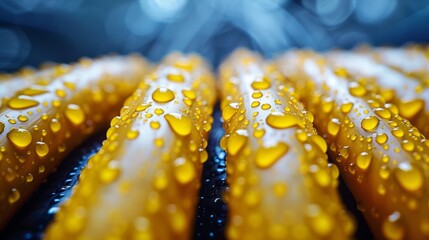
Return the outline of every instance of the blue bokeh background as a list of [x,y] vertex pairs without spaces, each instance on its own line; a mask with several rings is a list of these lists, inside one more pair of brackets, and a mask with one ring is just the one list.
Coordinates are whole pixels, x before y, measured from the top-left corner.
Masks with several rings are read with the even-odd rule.
[[216,66],[228,54],[237,47],[244,46],[258,50],[268,57],[293,47],[308,47],[318,50],[325,50],[333,48],[350,48],[361,43],[369,43],[375,45],[390,45],[399,46],[410,42],[427,43],[429,39],[429,1],[425,0],[0,0],[0,71],[13,71],[25,65],[36,66],[46,61],[63,62],[72,62],[83,56],[94,57],[113,52],[124,54],[132,52],[139,52],[155,62],[173,50],[194,51],[202,54]]

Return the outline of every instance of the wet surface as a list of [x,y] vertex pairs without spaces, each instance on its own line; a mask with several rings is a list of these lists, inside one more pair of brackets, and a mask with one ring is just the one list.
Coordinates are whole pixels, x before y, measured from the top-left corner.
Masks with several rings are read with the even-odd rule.
[[[58,168],[36,192],[11,221],[0,234],[0,239],[10,240],[35,239],[42,239],[43,232],[58,210],[58,206],[69,197],[81,171],[87,163],[89,157],[96,153],[105,137],[105,132],[103,131],[87,141],[72,153]],[[193,239],[225,239],[224,232],[226,220],[227,208],[223,200],[223,193],[227,187],[226,180],[226,153],[219,147],[219,142],[224,133],[222,126],[220,110],[217,106],[214,112],[214,122],[209,138],[209,143],[208,148],[209,158],[204,166],[201,187],[194,228]],[[372,239],[372,236],[366,223],[361,213],[357,210],[355,201],[344,182],[340,179],[339,191],[344,202],[348,209],[354,216],[358,225],[356,235],[356,239]]]
[[226,181],[226,152],[220,148],[219,142],[224,133],[221,120],[221,116],[218,106],[214,113],[214,123],[209,137],[208,146],[209,159],[204,165],[199,202],[197,208],[195,227],[194,235],[194,239],[224,239],[224,229],[227,211],[226,205],[223,200],[223,193],[227,186]]

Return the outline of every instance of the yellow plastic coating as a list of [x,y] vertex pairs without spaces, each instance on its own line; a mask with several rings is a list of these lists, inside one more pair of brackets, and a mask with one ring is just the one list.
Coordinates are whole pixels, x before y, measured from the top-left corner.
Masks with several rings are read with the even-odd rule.
[[[86,60],[69,69],[68,72],[55,77],[47,83],[38,81],[30,86],[20,90],[5,103],[0,110],[0,229],[16,211],[74,147],[78,146],[85,138],[94,132],[108,126],[110,120],[120,108],[123,102],[135,89],[140,81],[147,66],[144,60],[139,57],[108,57],[93,61]],[[40,75],[36,71],[35,75]]]
[[60,209],[46,233],[45,239],[189,239],[192,233],[194,216],[197,202],[203,163],[209,158],[206,150],[208,134],[211,128],[212,119],[211,114],[216,98],[215,83],[209,68],[200,57],[193,55],[184,55],[175,53],[170,55],[149,75],[145,79],[131,97],[125,102],[120,115],[112,119],[110,128],[107,132],[107,139],[98,153],[91,158],[80,176],[80,180],[71,197]]
[[429,87],[428,83],[412,77],[410,77],[385,65],[377,63],[377,61],[364,54],[342,51],[344,52],[334,52],[327,54],[328,61],[333,64],[334,68],[340,75],[345,76],[370,90],[378,93],[389,103],[393,103],[398,107],[399,115],[407,119],[423,133],[426,137],[429,136],[429,124],[426,123],[429,116]]
[[342,71],[331,67],[323,57],[310,52],[293,51],[285,54],[277,60],[277,64],[281,67],[283,74],[295,87],[307,109],[313,113],[317,130],[327,141],[330,155],[337,165],[346,183],[353,194],[358,204],[358,208],[362,211],[376,239],[427,239],[429,235],[429,143],[417,129],[406,120],[398,115],[398,109],[394,104],[385,103],[382,97],[373,93],[370,88],[354,81]]
[[339,199],[337,191],[339,171],[335,165],[328,163],[326,154],[327,146],[322,137],[318,135],[312,125],[313,116],[305,110],[294,95],[294,90],[282,81],[281,75],[272,66],[268,65],[257,55],[246,50],[238,50],[223,63],[220,69],[220,76],[222,95],[222,113],[226,135],[221,141],[221,146],[227,150],[227,169],[229,189],[226,195],[228,207],[228,223],[226,234],[228,239],[349,239],[353,234],[355,225]]

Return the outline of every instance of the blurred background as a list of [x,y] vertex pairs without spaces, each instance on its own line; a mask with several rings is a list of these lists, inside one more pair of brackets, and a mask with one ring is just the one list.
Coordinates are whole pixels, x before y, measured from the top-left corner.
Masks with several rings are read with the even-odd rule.
[[204,55],[216,67],[223,58],[237,47],[244,46],[257,50],[269,57],[287,49],[295,47],[308,47],[318,50],[325,50],[333,48],[350,48],[362,43],[399,46],[410,42],[425,43],[429,42],[429,1],[423,0],[227,0],[0,0],[0,71],[13,71],[25,65],[37,66],[45,61],[64,62],[72,62],[83,56],[94,57],[113,52],[124,54],[132,52],[139,52],[153,61],[157,61],[172,50],[193,51]]

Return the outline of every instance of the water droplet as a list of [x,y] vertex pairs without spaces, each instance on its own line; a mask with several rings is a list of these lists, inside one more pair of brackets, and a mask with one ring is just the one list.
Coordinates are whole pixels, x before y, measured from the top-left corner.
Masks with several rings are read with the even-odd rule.
[[227,147],[227,151],[229,155],[234,156],[244,147],[248,140],[247,130],[238,130],[234,133],[228,138]]
[[161,125],[160,124],[158,121],[152,121],[150,122],[150,126],[152,129],[156,129],[155,130],[160,128]]
[[10,204],[14,204],[16,202],[20,199],[20,194],[19,190],[15,189],[17,188],[12,188],[9,194],[8,200]]
[[20,91],[19,92],[20,94],[28,96],[35,96],[43,94],[48,92],[48,91],[42,88],[37,87],[33,87],[31,88],[27,88]]
[[391,117],[391,112],[389,110],[382,108],[375,108],[374,111],[375,114],[380,117],[384,119],[390,119]]
[[269,104],[262,104],[261,109],[266,110],[270,109],[271,107],[271,105]]
[[57,120],[59,119],[53,118],[51,119],[50,128],[53,133],[57,133],[61,128],[61,125],[59,121]]
[[28,117],[24,115],[19,115],[18,118],[19,121],[22,122],[27,122],[28,121]]
[[32,136],[30,132],[25,129],[12,129],[7,135],[8,138],[12,143],[15,147],[22,149],[26,148],[31,142],[32,140]]
[[0,122],[0,134],[3,133],[5,126],[6,125],[2,122]]
[[357,158],[356,163],[359,168],[363,170],[366,170],[369,166],[371,162],[372,158],[372,154],[366,152],[362,152]]
[[424,181],[423,175],[421,171],[418,167],[407,162],[401,162],[394,171],[394,175],[402,188],[408,191],[413,192],[418,190],[422,188]]
[[239,105],[238,103],[229,103],[222,111],[222,116],[225,121],[227,121],[231,119],[238,111]]
[[126,135],[128,139],[132,140],[133,139],[137,138],[139,134],[139,131],[135,129],[132,129],[128,130]]
[[377,127],[379,123],[379,119],[374,116],[369,116],[362,119],[361,124],[362,129],[364,129],[366,131],[374,131]]
[[262,79],[255,81],[254,80],[251,84],[251,87],[255,90],[263,90],[268,89],[271,85],[269,79],[265,77],[262,78]]
[[184,158],[179,158],[174,161],[174,164],[175,168],[174,173],[175,178],[179,183],[184,184],[186,184],[190,182],[195,178],[196,174],[195,168],[194,167],[191,162],[187,160]]
[[270,167],[276,163],[280,158],[288,152],[289,148],[287,144],[283,142],[280,142],[275,145],[270,147],[260,147],[257,151],[255,157],[255,163],[257,167],[265,169]]
[[285,183],[279,182],[274,184],[273,185],[273,189],[274,195],[278,197],[282,197],[286,195],[287,191],[287,185]]
[[36,154],[41,158],[45,156],[49,153],[49,147],[46,143],[38,141],[37,143],[36,141]]
[[332,118],[331,121],[328,122],[327,129],[328,133],[333,136],[337,136],[338,132],[340,131],[341,125],[340,120],[336,118]]
[[186,117],[182,116],[181,114],[175,113],[169,113],[164,116],[173,132],[181,136],[186,136],[190,134],[192,130],[192,124],[191,120]]
[[251,107],[254,108],[259,106],[260,104],[260,102],[258,101],[254,101],[251,103]]
[[386,239],[393,240],[398,240],[403,239],[405,232],[403,224],[401,220],[401,217],[399,212],[394,212],[386,218],[383,222],[382,226],[382,230],[383,234]]
[[351,82],[349,85],[349,90],[351,95],[358,97],[362,96],[366,94],[366,88],[357,82]]
[[392,130],[392,134],[395,136],[400,138],[404,136],[404,132],[401,128],[397,127],[393,129]]
[[343,103],[340,108],[341,112],[347,114],[345,113],[349,113],[352,109],[354,105],[353,103],[349,102],[347,103]]
[[402,145],[402,146],[404,149],[405,150],[409,152],[412,152],[414,150],[415,146],[413,142],[408,140],[403,140]]
[[181,83],[184,82],[185,78],[184,79],[183,75],[179,74],[175,74],[169,73],[171,74],[167,74],[167,78],[169,81]]
[[149,103],[145,104],[141,104],[137,106],[136,111],[138,112],[143,111],[150,107],[152,105]]
[[257,99],[261,98],[263,95],[261,91],[256,91],[252,93],[252,98]]
[[30,173],[28,173],[26,177],[26,181],[27,183],[32,182],[34,178],[32,174]]
[[310,137],[313,142],[320,148],[322,152],[326,153],[327,149],[327,144],[326,142],[321,136],[317,135],[313,135]]
[[83,123],[85,119],[85,115],[79,105],[73,104],[69,104],[66,109],[65,112],[65,114],[68,120],[74,125],[79,125]]
[[287,128],[298,125],[302,125],[299,120],[298,118],[291,114],[284,114],[280,112],[273,112],[268,115],[266,119],[266,123],[270,126],[274,128],[281,129]]
[[184,89],[183,91],[182,89],[182,94],[186,97],[192,100],[195,100],[197,96],[196,95],[195,91],[194,91],[191,89]]
[[166,103],[172,101],[175,97],[175,96],[174,92],[167,88],[162,87],[157,89],[152,93],[152,99],[157,102],[162,103]]
[[383,144],[387,142],[388,138],[388,136],[384,133],[381,133],[377,134],[376,138],[376,142],[380,144]]
[[423,109],[424,105],[425,104],[423,100],[419,99],[414,99],[416,100],[405,101],[401,101],[398,105],[400,115],[408,119],[412,119],[415,116]]
[[67,95],[65,91],[62,89],[57,89],[55,92],[58,97],[62,98],[66,96]]
[[10,108],[18,110],[33,107],[39,105],[39,102],[37,101],[33,98],[29,96],[21,95],[20,95],[9,100],[8,105]]
[[106,183],[110,183],[117,179],[119,177],[120,173],[120,165],[118,161],[110,161],[107,166],[102,169],[99,174],[99,178],[101,182]]

